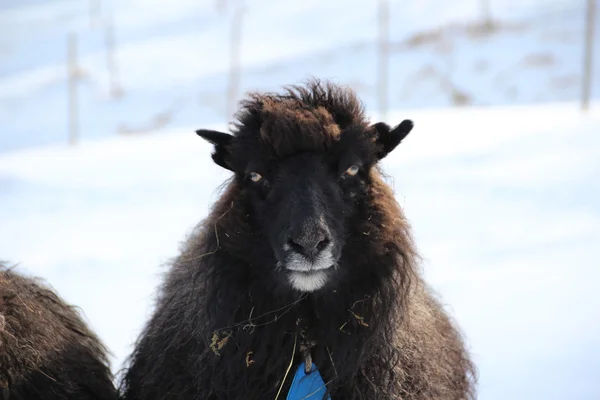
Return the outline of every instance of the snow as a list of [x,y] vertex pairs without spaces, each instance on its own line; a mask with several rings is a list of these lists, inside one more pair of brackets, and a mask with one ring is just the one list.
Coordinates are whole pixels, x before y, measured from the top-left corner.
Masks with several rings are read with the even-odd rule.
[[[224,12],[218,12],[213,1],[178,0],[165,5],[157,0],[101,1],[100,18],[92,23],[89,17],[88,2],[62,0],[44,4],[29,0],[20,7],[0,8],[0,107],[0,152],[40,145],[65,142],[67,137],[67,64],[66,33],[74,30],[78,36],[78,62],[83,76],[79,84],[81,136],[85,139],[113,136],[124,126],[132,128],[149,125],[157,114],[166,114],[165,132],[195,124],[224,124],[228,118],[225,101],[228,85],[229,63],[229,39],[235,1]],[[412,1],[390,0],[390,37],[391,41],[389,99],[390,109],[443,107],[456,104],[489,105],[526,104],[574,101],[580,98],[585,0],[543,0],[490,2],[492,16],[498,20],[489,32],[481,32],[481,7],[478,1]],[[242,25],[240,94],[249,90],[274,90],[285,84],[295,83],[314,75],[353,85],[370,109],[377,108],[377,6],[363,0],[308,1],[284,3],[274,0],[246,0]],[[115,22],[117,83],[124,97],[112,98],[105,50],[104,27],[111,20]],[[600,65],[600,28],[595,35],[595,65]],[[600,91],[600,79],[592,82],[592,94],[596,99]]]
[[[489,31],[482,31],[480,1],[390,1],[390,70],[388,123],[395,124],[408,117],[416,122],[415,130],[383,164],[413,226],[427,278],[464,330],[480,370],[479,399],[600,399],[600,299],[597,295],[598,262],[593,251],[600,242],[600,117],[599,110],[600,78],[592,81],[592,112],[586,115],[578,110],[582,67],[585,0],[488,1],[495,22]],[[7,0],[0,7],[0,258],[48,281],[66,300],[83,308],[88,322],[113,351],[113,370],[118,371],[151,309],[154,292],[169,259],[177,254],[179,242],[204,217],[229,175],[209,160],[210,146],[193,133],[198,127],[225,129],[229,58],[229,39],[234,3],[219,13],[214,1],[178,0],[102,0],[99,19],[90,22],[88,3],[75,0]],[[377,3],[353,0],[282,2],[275,0],[246,0],[242,23],[241,94],[249,90],[275,90],[313,75],[353,86],[374,117],[377,106]],[[78,33],[81,144],[67,147],[67,96],[66,33]],[[103,28],[111,20],[115,22],[117,82],[124,96],[111,97]],[[600,65],[600,29],[595,29],[593,65]],[[144,133],[119,135],[128,129]]]
[[[480,372],[479,399],[591,399],[600,397],[597,375],[600,365],[600,299],[597,295],[598,263],[595,251],[600,240],[600,170],[599,103],[592,103],[592,112],[583,115],[574,102],[541,105],[418,110],[399,110],[389,114],[388,121],[394,125],[407,117],[415,120],[415,129],[382,164],[413,227],[427,279],[463,329]],[[168,260],[177,254],[178,244],[206,214],[230,175],[210,160],[210,146],[195,135],[196,125],[170,132],[103,138],[72,147],[60,144],[0,154],[0,256],[27,273],[43,277],[69,302],[81,306],[89,323],[113,352],[113,370],[118,370],[150,312],[154,294]],[[217,124],[206,128],[225,129]]]

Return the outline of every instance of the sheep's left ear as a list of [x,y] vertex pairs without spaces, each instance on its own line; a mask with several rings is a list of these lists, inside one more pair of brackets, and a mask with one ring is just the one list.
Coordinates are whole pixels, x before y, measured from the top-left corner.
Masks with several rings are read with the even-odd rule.
[[380,146],[378,157],[381,160],[391,152],[411,131],[414,125],[411,120],[404,120],[399,125],[392,129],[390,126],[383,122],[376,123],[372,126],[377,132],[376,144]]
[[214,162],[218,165],[226,169],[233,171],[230,158],[229,146],[233,140],[233,136],[229,134],[212,130],[200,129],[195,132],[201,137],[214,145],[214,150],[211,156]]

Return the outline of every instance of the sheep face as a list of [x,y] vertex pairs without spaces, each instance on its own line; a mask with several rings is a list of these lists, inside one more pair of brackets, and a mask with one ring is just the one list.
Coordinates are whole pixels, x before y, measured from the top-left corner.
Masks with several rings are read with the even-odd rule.
[[261,179],[256,183],[251,178],[247,186],[256,218],[263,226],[263,231],[276,259],[276,270],[292,288],[302,291],[313,291],[323,288],[334,275],[342,251],[347,230],[345,226],[346,216],[354,215],[358,204],[352,198],[365,190],[365,181],[358,172],[356,164],[345,165],[351,161],[342,161],[330,157],[326,154],[308,153],[295,155],[275,163],[268,170],[260,169]]
[[[245,129],[234,135],[208,130],[200,130],[196,133],[216,146],[212,158],[219,165],[235,172],[235,181],[253,222],[255,232],[262,237],[265,246],[269,248],[274,263],[270,268],[278,281],[298,291],[313,292],[335,283],[341,267],[340,262],[347,240],[357,233],[355,228],[360,224],[361,212],[368,204],[373,169],[380,160],[396,147],[412,128],[412,121],[406,120],[394,129],[383,123],[338,129],[335,136],[323,134],[323,138],[315,139],[314,127],[310,132],[303,131],[301,123],[297,130],[273,129],[267,133]],[[287,147],[276,142],[277,136],[286,138]],[[322,132],[326,132],[328,127],[322,126]]]
[[[255,268],[263,268],[280,283],[299,291],[313,292],[343,281],[354,263],[351,247],[360,241],[373,212],[378,191],[375,187],[381,183],[376,170],[377,163],[394,149],[408,134],[414,125],[407,119],[393,129],[383,122],[370,125],[360,103],[353,92],[329,83],[324,85],[316,80],[303,87],[295,86],[286,88],[282,94],[266,93],[251,93],[241,104],[232,135],[212,130],[198,130],[197,134],[214,145],[212,156],[215,163],[235,173],[232,189],[237,207],[236,245],[222,250],[234,252]],[[247,226],[245,234],[240,234],[241,218]]]

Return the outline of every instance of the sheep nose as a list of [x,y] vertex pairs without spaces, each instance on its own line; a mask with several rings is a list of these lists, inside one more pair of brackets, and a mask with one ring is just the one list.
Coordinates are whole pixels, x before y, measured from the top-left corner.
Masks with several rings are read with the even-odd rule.
[[314,223],[304,224],[302,229],[292,232],[287,242],[290,247],[295,251],[306,256],[316,256],[325,249],[326,249],[331,242],[331,237],[328,230],[325,225],[319,222],[320,223]]

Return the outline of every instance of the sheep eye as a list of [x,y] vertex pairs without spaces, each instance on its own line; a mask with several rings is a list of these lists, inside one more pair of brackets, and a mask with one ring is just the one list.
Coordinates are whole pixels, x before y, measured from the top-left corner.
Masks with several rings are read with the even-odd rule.
[[250,179],[254,182],[259,182],[262,178],[263,177],[259,174],[255,172],[251,172],[249,175]]
[[355,176],[358,172],[359,171],[359,167],[356,165],[352,165],[345,171],[345,175],[351,176]]

